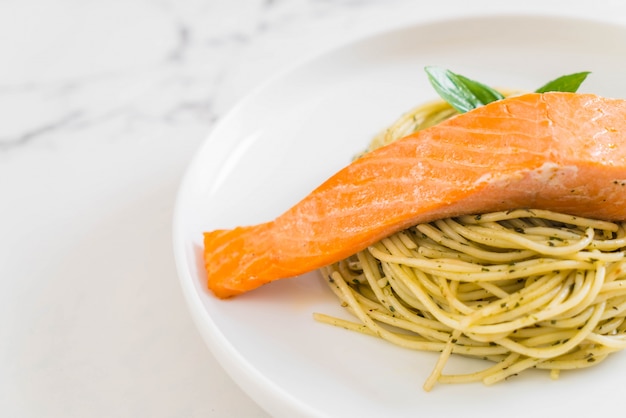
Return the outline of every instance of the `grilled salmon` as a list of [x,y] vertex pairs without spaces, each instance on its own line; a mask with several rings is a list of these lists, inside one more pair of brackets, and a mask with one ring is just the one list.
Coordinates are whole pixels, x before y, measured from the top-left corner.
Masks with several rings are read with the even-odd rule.
[[430,128],[417,132],[365,155],[339,171],[276,219],[266,223],[204,233],[204,259],[209,289],[219,298],[231,297],[254,289],[269,282],[302,274],[343,259],[394,233],[414,225],[442,218],[520,208],[536,208],[607,220],[626,220],[626,101],[587,94],[551,92],[526,94],[497,101],[451,118]]

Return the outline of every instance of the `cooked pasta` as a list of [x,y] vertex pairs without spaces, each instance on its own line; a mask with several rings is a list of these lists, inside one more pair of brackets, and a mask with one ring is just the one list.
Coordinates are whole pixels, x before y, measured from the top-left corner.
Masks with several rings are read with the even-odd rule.
[[[322,269],[330,287],[342,303],[360,322],[355,322],[315,313],[317,320],[381,338],[408,349],[441,352],[439,359],[423,386],[429,391],[437,382],[452,383],[480,381],[490,385],[529,368],[547,369],[555,379],[561,370],[583,368],[599,363],[611,353],[626,348],[626,222],[608,222],[535,209],[518,209],[509,211],[443,219],[415,226],[384,239],[349,258]],[[446,104],[433,103],[416,109],[372,141],[372,149],[423,127],[431,125],[455,113]],[[446,362],[453,353],[487,360],[495,363],[478,372],[459,375],[445,373]]]

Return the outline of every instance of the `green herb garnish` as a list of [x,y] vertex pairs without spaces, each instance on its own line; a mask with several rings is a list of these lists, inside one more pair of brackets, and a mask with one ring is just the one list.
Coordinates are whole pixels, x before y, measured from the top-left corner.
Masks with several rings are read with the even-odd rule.
[[580,72],[562,76],[556,79],[549,82],[535,91],[538,93],[542,93],[554,91],[561,92],[576,92],[582,83],[586,78],[590,72]]
[[494,101],[505,98],[502,94],[486,85],[455,73],[449,70],[438,67],[429,66],[425,68],[431,84],[440,96],[459,112],[463,113]]
[[[484,84],[443,68],[434,66],[426,66],[425,70],[432,86],[443,99],[459,112],[463,113],[476,108],[504,98],[502,94],[496,90]],[[580,72],[562,76],[555,79],[534,91],[538,93],[553,92],[576,92],[582,83],[590,72]]]

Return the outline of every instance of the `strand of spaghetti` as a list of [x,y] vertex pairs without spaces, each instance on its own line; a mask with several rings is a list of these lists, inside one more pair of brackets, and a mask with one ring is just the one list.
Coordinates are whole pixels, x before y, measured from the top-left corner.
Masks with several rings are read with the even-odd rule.
[[[556,251],[547,251],[542,248],[535,248],[533,251],[546,255],[575,257],[579,254],[589,254],[591,251],[584,251],[585,247],[593,250],[592,245],[595,240],[588,241],[590,234],[595,234],[595,230],[589,228],[585,235],[581,235],[582,231],[563,230],[549,227],[535,227],[524,225],[515,228],[515,232],[501,230],[501,234],[511,234],[511,236],[518,236],[522,234],[532,242],[536,242],[539,245],[548,245],[549,248],[555,248],[562,253],[560,254]],[[574,240],[580,248],[573,248],[571,244],[567,244]],[[603,256],[607,256],[607,254],[592,251],[591,253]],[[477,227],[466,228],[467,232],[479,227]],[[488,234],[485,230],[480,232],[484,234]],[[511,246],[505,244],[504,248]]]
[[[526,235],[535,236],[539,239],[551,238],[556,239],[563,241],[570,240],[577,240],[581,238],[580,232],[574,232],[570,230],[558,229],[553,227],[545,226],[534,226],[529,223],[523,223],[525,225],[518,227],[522,229],[522,233]],[[592,243],[595,241],[594,239]]]
[[[591,284],[583,280],[583,276],[574,272],[560,272],[539,278],[530,286],[519,291],[500,301],[496,300],[467,318],[463,325],[468,327],[480,325],[484,326],[513,321],[528,317],[539,318],[533,315],[540,310],[547,310],[552,307],[554,316],[558,315],[558,310],[554,307],[569,296],[568,304],[573,304],[584,297],[591,288]],[[567,310],[567,306],[563,306],[560,310]],[[581,284],[577,288],[576,283]]]
[[491,318],[491,322],[496,322],[497,315],[507,311],[512,311],[519,314],[515,316],[523,316],[545,304],[559,291],[559,287],[567,275],[567,272],[556,272],[538,278],[532,283],[518,292],[512,294],[501,300],[495,300],[462,319],[461,326],[465,329]]
[[[499,329],[494,333],[507,333],[522,328],[518,322],[524,318],[537,320],[536,312],[541,310],[545,311],[551,309],[555,312],[559,312],[558,307],[570,294],[571,289],[570,285],[575,281],[571,276],[566,278],[560,273],[556,273],[553,278],[558,278],[562,277],[565,279],[557,282],[550,280],[551,284],[557,284],[553,288],[546,285],[540,287],[536,293],[529,298],[521,297],[523,303],[519,302],[519,298],[512,307],[506,302],[496,303],[489,306],[495,306],[497,311],[490,315],[478,315],[466,324],[469,328],[470,326],[474,333],[480,325],[482,332],[492,334],[495,327],[504,323],[510,324],[510,329]],[[542,283],[543,279],[539,279],[536,283]],[[523,293],[520,292],[511,296],[516,296]],[[562,306],[561,310],[567,309]]]
[[423,325],[417,324],[407,319],[396,317],[388,313],[377,311],[372,311],[367,314],[372,318],[378,321],[392,326],[396,328],[412,332],[427,340],[444,343],[447,341],[451,331],[449,329],[444,331],[431,328]]
[[591,251],[581,251],[570,256],[571,259],[583,261],[591,261],[616,262],[622,260],[626,254],[622,251],[618,252],[598,252],[596,249]]
[[566,241],[562,245],[556,246],[551,240],[544,240],[545,243],[538,242],[524,237],[519,233],[513,233],[507,231],[490,228],[485,228],[481,226],[468,225],[467,228],[477,233],[481,233],[506,242],[510,244],[503,247],[515,247],[528,249],[545,255],[560,256],[572,254],[580,251],[587,247],[592,242],[595,235],[594,229],[589,226],[585,232],[586,235],[568,245]]
[[[600,266],[597,273],[590,272],[586,275],[585,284],[575,296],[568,298],[563,304],[547,306],[544,309],[536,310],[530,315],[524,315],[508,322],[497,323],[493,325],[471,325],[471,320],[464,331],[480,334],[494,334],[513,331],[515,329],[526,327],[534,324],[568,312],[568,314],[573,316],[587,307],[591,305],[593,300],[601,288],[603,280],[603,270]],[[549,299],[544,296],[540,296],[535,300]]]
[[436,242],[446,247],[459,252],[467,254],[475,258],[491,262],[505,263],[509,263],[513,261],[522,260],[527,258],[533,254],[532,250],[509,252],[503,253],[481,249],[466,243],[465,241],[459,241],[448,237],[431,225],[426,224],[422,224],[415,227],[419,231]]
[[607,276],[604,280],[608,283],[617,280],[622,279],[626,279],[626,258],[622,259],[617,262],[611,263],[607,266]]
[[[401,327],[412,331],[421,335],[426,335],[440,341],[445,341],[447,338],[447,334],[441,333],[439,330],[431,328],[434,321],[422,320],[411,313],[388,291],[384,288],[379,287],[377,284],[379,276],[379,270],[372,267],[373,258],[365,252],[360,252],[357,256],[363,268],[364,274],[370,285],[377,299],[385,306],[387,306],[387,310],[392,310],[394,315],[386,322],[399,327],[400,320],[394,316],[398,315],[402,318],[410,320],[405,322]],[[383,312],[373,311],[369,313],[370,316],[379,315],[383,315]],[[444,330],[449,331],[448,326]],[[379,316],[378,320],[383,320]]]
[[510,353],[505,359],[485,369],[473,373],[449,375],[441,374],[439,377],[438,382],[443,383],[467,383],[480,381],[484,380],[488,376],[493,375],[505,369],[509,368],[512,364],[516,363],[520,356],[518,353]]
[[[441,352],[435,365],[431,373],[424,383],[423,388],[426,391],[430,391],[434,386],[441,375],[446,364],[461,334],[461,330],[455,329],[450,335],[445,347]],[[449,305],[454,313],[466,313],[473,312],[473,310],[462,303],[455,297],[455,290],[457,286],[450,288],[445,280],[438,280],[440,288]]]
[[618,334],[618,330],[620,326],[624,323],[624,316],[620,317],[614,317],[610,319],[603,322],[601,317],[601,325],[594,330],[594,334],[610,337],[614,337],[621,338]]
[[[459,284],[459,299],[465,301],[469,301],[481,306],[484,305],[484,301],[493,297],[507,298],[524,287],[523,282],[516,280],[505,280],[507,281],[495,282],[475,282],[467,284]],[[461,283],[456,281],[453,283]]]
[[386,247],[390,245],[394,247],[396,252],[403,255],[408,256],[412,256],[412,251],[406,246],[405,241],[400,238],[399,234],[395,234],[387,238],[383,242]]
[[441,375],[445,366],[452,352],[455,343],[461,332],[456,329],[450,336],[435,365],[431,373],[424,383],[423,388],[426,391],[430,391],[434,386],[437,381]]
[[[365,278],[378,301],[385,305],[386,309],[392,310],[403,317],[410,319],[417,322],[422,322],[419,317],[409,312],[399,300],[393,296],[392,292],[386,291],[387,287],[388,281],[384,281],[384,286],[376,260],[368,252],[359,252],[357,256],[362,267]],[[387,265],[382,267],[386,275],[394,275],[386,269]],[[434,321],[427,321],[428,326],[432,326]]]
[[[452,353],[481,358],[509,353],[507,349],[501,346],[496,345],[484,344],[468,338],[459,337],[456,344],[452,348]],[[421,339],[419,335],[395,334],[396,340],[396,344],[406,348],[419,349],[425,351],[433,351],[437,352],[442,350],[451,333],[442,333],[432,340]],[[378,311],[367,312],[371,318],[382,323],[412,332],[413,328],[410,322]]]
[[[583,310],[575,315],[561,315],[550,318],[546,320],[537,322],[535,325],[538,329],[547,328],[563,329],[568,328],[580,328],[585,324],[591,315],[591,311],[587,310]],[[529,329],[525,328],[518,331],[521,335],[530,335],[534,332],[534,327]]]
[[569,340],[573,338],[578,332],[574,329],[562,329],[564,330],[551,331],[543,333],[543,334],[524,339],[525,340],[512,340],[522,345],[529,348],[546,346],[550,345],[555,346],[559,345],[563,341]]
[[378,325],[359,305],[352,291],[338,272],[334,272],[331,276],[342,293],[344,301],[349,305],[356,316],[377,336],[393,343],[396,345],[403,346],[408,348],[426,351],[439,351],[444,348],[445,343],[409,340],[390,331]]
[[[410,257],[412,256],[411,252],[403,245],[402,246],[401,241],[390,238],[384,238],[378,243],[384,247],[390,254],[396,254],[401,256]],[[400,243],[400,246],[396,245]]]
[[597,249],[603,251],[611,251],[626,247],[626,222],[622,222],[617,224],[619,229],[615,233],[615,237],[608,239],[603,239],[595,240],[591,243],[590,248]]
[[536,365],[537,368],[542,369],[555,368],[564,369],[581,368],[588,367],[595,364],[605,358],[610,354],[620,350],[608,347],[589,344],[584,346],[579,347],[571,352],[553,359],[546,359]]
[[626,280],[619,280],[617,281],[612,281],[608,283],[604,283],[600,291],[601,294],[609,293],[614,296],[624,294],[626,291]]
[[[439,305],[432,303],[429,311],[435,315],[438,320],[454,328],[467,330],[469,327],[464,327],[455,320],[455,318],[439,308]],[[537,285],[542,283],[538,281],[533,286],[538,289],[536,291],[544,294],[538,298],[538,306],[545,302],[544,299],[546,300],[552,297],[552,293],[544,293],[545,289]],[[515,325],[509,329],[498,331],[490,331],[489,334],[494,334],[498,332],[502,332],[507,333],[519,325]],[[426,300],[428,300],[428,295],[424,293],[420,299],[423,303],[427,304]],[[519,320],[529,322],[528,316]],[[558,284],[559,280],[552,280],[554,285]],[[525,305],[526,307],[530,306],[532,309],[534,305]],[[493,336],[489,336],[488,338],[493,338]],[[534,288],[528,288],[532,290]],[[480,338],[478,335],[476,338]]]
[[426,306],[422,304],[422,303],[414,292],[410,288],[409,284],[416,280],[416,276],[412,270],[400,265],[394,265],[384,264],[380,267],[385,273],[389,284],[391,288],[396,294],[398,299],[403,301],[404,304],[418,312],[425,314],[429,312]]
[[427,273],[437,274],[451,280],[470,281],[492,281],[510,279],[515,279],[544,274],[554,271],[567,269],[590,270],[594,268],[594,263],[587,261],[563,259],[550,259],[546,258],[538,260],[534,259],[508,265],[498,265],[486,266],[445,259],[437,260],[431,260],[412,258],[394,255],[381,250],[377,244],[367,248],[379,261],[396,264],[400,264],[419,269]]
[[595,240],[588,246],[592,249],[597,249],[603,251],[612,251],[617,249],[626,247],[626,238],[618,238],[611,240]]
[[615,350],[611,351],[607,351],[606,353],[599,354],[595,354],[587,358],[575,360],[558,360],[560,359],[545,361],[536,364],[534,367],[538,369],[548,369],[552,370],[556,369],[565,370],[581,369],[593,366],[598,364],[606,358],[610,354],[615,352]]
[[487,385],[492,385],[509,377],[531,368],[536,367],[537,364],[541,362],[541,360],[532,358],[525,358],[522,360],[518,361],[507,368],[501,370],[484,378],[483,383]]
[[606,266],[602,263],[597,262],[595,271],[592,270],[584,272],[585,276],[585,284],[591,279],[592,286],[586,294],[585,297],[576,304],[571,303],[571,308],[560,313],[554,313],[553,318],[570,317],[574,317],[585,310],[586,307],[604,302],[603,300],[599,300],[598,296],[604,283],[606,275]]
[[466,240],[463,236],[456,231],[454,227],[455,222],[450,218],[445,218],[434,221],[430,224],[441,232],[442,236],[448,238],[456,243],[470,245],[472,245],[471,241]]
[[314,313],[313,318],[319,322],[328,324],[343,328],[347,330],[353,331],[361,333],[372,336],[376,336],[376,334],[370,330],[367,326],[361,323],[358,323],[320,313]]
[[[431,316],[429,310],[420,300],[418,296],[410,289],[415,283],[417,279],[412,270],[403,268],[402,266],[389,264],[383,264],[382,269],[389,278],[390,288],[398,295],[395,298],[394,308],[401,312],[409,312],[403,307],[406,305],[415,309],[423,315],[427,316]],[[445,327],[446,330],[451,328],[440,321],[436,321],[430,320],[432,327],[432,323],[438,323]],[[419,317],[413,313],[412,317],[419,321]],[[365,253],[369,258],[373,259],[369,253]]]
[[593,309],[593,313],[586,325],[581,328],[574,336],[567,341],[559,345],[547,347],[535,348],[522,345],[508,338],[501,339],[496,342],[512,351],[517,352],[525,356],[536,358],[552,358],[565,353],[572,349],[582,342],[593,330],[597,325],[604,310],[604,303],[588,308]]
[[410,250],[411,254],[413,253],[412,249],[413,250],[417,249],[418,245],[417,244],[412,238],[409,234],[406,233],[406,231],[401,231],[396,234],[393,236],[397,236],[407,249]]
[[[392,292],[389,288],[384,288],[383,292],[390,305],[390,310],[394,319],[402,318],[407,323],[423,329],[423,331],[414,331],[423,334],[429,332],[437,332],[441,331],[447,333],[451,332],[451,328],[446,326],[439,321],[433,320],[418,316],[417,314],[406,307],[403,304],[398,298],[394,296]],[[412,330],[411,326],[403,326],[403,329]],[[376,315],[378,311],[372,311],[369,315]],[[391,325],[400,326],[398,323],[390,323]],[[445,342],[445,338],[436,338]]]
[[415,243],[419,246],[414,253],[414,257],[419,257],[427,259],[438,259],[459,260],[474,263],[477,258],[469,256],[465,253],[460,253],[431,241],[417,239]]
[[360,305],[357,301],[353,292],[346,283],[340,273],[336,272],[332,272],[330,276],[333,283],[339,291],[343,301],[351,308],[353,313],[377,336],[382,337],[380,329],[368,316],[360,306]]
[[[433,268],[421,267],[426,272],[432,274],[437,274],[452,280],[456,280],[469,282],[492,281],[516,279],[520,279],[548,274],[555,271],[568,270],[591,270],[595,267],[592,262],[579,260],[539,258],[510,264],[511,265],[500,265],[482,266],[480,272],[473,273],[469,272],[458,272],[449,270],[441,264],[446,260],[441,260],[437,268]],[[412,264],[410,260],[400,260],[408,265]],[[392,257],[386,257],[390,261],[399,261],[390,259]]]
[[421,271],[414,271],[415,275],[415,280],[409,280],[404,282],[409,290],[420,302],[425,307],[424,311],[427,312],[439,321],[449,327],[455,329],[459,329],[459,321],[462,317],[457,315],[455,318],[452,314],[449,316],[440,306],[435,303],[427,291],[424,289],[423,284],[428,281],[427,277]]
[[592,333],[587,336],[588,341],[618,350],[622,350],[626,348],[626,336],[606,336]]
[[606,320],[613,317],[624,317],[626,314],[626,300],[623,296],[617,300],[607,299],[607,305],[608,307],[603,315],[602,320]]
[[435,280],[439,286],[444,297],[448,303],[448,306],[453,309],[457,312],[465,315],[469,315],[476,311],[475,309],[467,305],[458,299],[456,292],[452,290],[454,287],[453,285],[459,282],[452,282],[452,286],[451,286],[449,282],[443,279],[435,277]]
[[520,218],[540,218],[545,220],[584,227],[589,227],[600,230],[618,231],[618,227],[617,223],[600,220],[565,214],[548,210],[536,209],[515,209],[517,210],[492,212],[491,213],[476,215],[465,215],[458,218],[464,223],[471,224],[487,222],[496,222],[509,219]]
[[611,311],[609,312],[608,316],[612,317],[619,316],[623,311],[623,305],[624,301],[625,293],[623,289],[619,291],[614,291],[610,293],[605,293],[599,294],[595,301],[598,302],[605,301],[610,304]]
[[[492,223],[465,224],[457,219],[450,218],[445,220],[459,235],[471,241],[488,244],[494,242],[490,235],[486,235],[486,231],[474,228],[471,226],[487,226],[492,229],[496,228],[504,232],[515,234],[523,234],[525,237],[536,240],[543,241],[547,238],[557,239],[562,241],[569,240],[579,240],[584,233],[582,231],[556,228],[548,224],[538,224],[531,219],[510,219],[507,224]],[[509,241],[502,240],[500,244],[501,248],[511,249]]]
[[[482,223],[479,225],[464,225],[463,229],[457,228],[457,233],[461,234],[465,238],[471,243],[482,245],[488,248],[524,249],[522,245],[515,245],[509,240],[503,239],[491,233],[494,229],[511,234],[518,233],[497,223]],[[415,226],[415,229],[437,242],[438,240],[436,234],[444,235],[434,227],[435,224],[432,223],[428,224],[420,224]]]

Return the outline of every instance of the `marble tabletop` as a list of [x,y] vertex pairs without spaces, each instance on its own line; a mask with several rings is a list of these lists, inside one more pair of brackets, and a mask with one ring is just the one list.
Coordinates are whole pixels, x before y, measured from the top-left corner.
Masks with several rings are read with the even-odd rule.
[[[402,0],[5,0],[0,3],[0,217],[0,417],[260,417],[269,416],[234,383],[209,352],[192,321],[180,289],[172,253],[171,220],[178,185],[194,152],[217,122],[243,96],[277,72],[327,48],[399,25],[408,24],[425,13],[444,18],[459,11],[429,2]],[[545,2],[553,13],[604,7],[608,16],[619,1]],[[478,1],[474,7],[488,14],[496,2]]]

